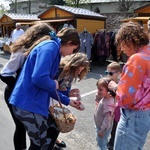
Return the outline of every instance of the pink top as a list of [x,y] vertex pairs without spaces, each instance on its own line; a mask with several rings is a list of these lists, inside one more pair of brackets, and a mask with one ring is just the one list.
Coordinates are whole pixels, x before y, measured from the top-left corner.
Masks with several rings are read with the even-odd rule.
[[116,99],[118,102],[119,106],[126,109],[139,110],[149,110],[150,108],[150,43],[148,46],[144,46],[141,50],[141,51],[131,56],[128,60],[124,67],[122,72],[121,79],[118,85]]
[[95,109],[94,118],[95,123],[98,128],[99,128],[101,132],[104,132],[112,128],[114,117],[114,109],[115,101],[113,97],[108,98],[110,99],[102,98]]

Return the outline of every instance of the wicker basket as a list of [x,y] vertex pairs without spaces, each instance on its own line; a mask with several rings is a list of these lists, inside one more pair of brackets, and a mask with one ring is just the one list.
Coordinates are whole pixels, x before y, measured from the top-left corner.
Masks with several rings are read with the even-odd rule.
[[[60,106],[56,104],[56,105],[50,107],[50,111],[52,116],[55,121],[56,124],[58,128],[61,133],[65,133],[69,132],[73,130],[76,122],[76,119],[74,115],[71,116],[75,119],[74,120],[73,122],[71,118],[70,120],[66,117],[65,110],[67,108],[63,107],[60,107]],[[55,110],[56,106],[58,109],[58,107],[62,109],[63,109],[63,114],[64,112],[63,116],[64,114],[64,119],[58,119],[55,114]]]
[[[58,95],[57,93],[57,95],[59,100],[59,104],[58,104],[51,106],[50,107],[50,111],[53,118],[54,119],[56,124],[58,128],[61,133],[65,133],[69,132],[73,130],[76,122],[76,118],[75,117],[72,113],[68,114],[67,111],[69,110],[71,112],[68,108],[63,107],[60,101],[60,99]],[[58,112],[55,110],[59,110],[57,109],[61,110],[62,114],[62,118],[61,119],[57,117]]]

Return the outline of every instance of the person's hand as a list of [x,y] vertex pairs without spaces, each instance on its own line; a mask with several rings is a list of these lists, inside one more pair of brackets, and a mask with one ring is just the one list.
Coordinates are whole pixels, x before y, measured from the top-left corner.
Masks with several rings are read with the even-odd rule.
[[81,102],[76,100],[70,99],[70,101],[69,105],[75,108],[78,108],[81,103]]
[[102,138],[104,137],[104,133],[101,131],[99,131],[98,136]]
[[81,111],[85,110],[85,109],[84,105],[80,102],[80,105],[76,108]]
[[95,101],[95,104],[97,107],[99,103]]
[[117,86],[116,82],[112,81],[110,83],[109,81],[108,88],[110,90],[116,92]]
[[77,100],[74,100],[70,99],[70,101],[69,105],[81,111],[85,109],[85,108],[81,102]]
[[100,91],[98,89],[96,96],[98,96],[100,98],[101,97],[102,98]]
[[80,90],[77,88],[73,88],[75,89],[71,89],[69,93],[69,97],[78,97],[79,93],[80,95]]

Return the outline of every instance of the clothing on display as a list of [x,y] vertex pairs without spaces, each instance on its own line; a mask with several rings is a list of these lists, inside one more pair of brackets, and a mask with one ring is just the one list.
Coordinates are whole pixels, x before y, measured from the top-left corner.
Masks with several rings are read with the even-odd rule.
[[63,26],[63,28],[69,27],[70,28],[74,28],[72,24],[65,23]]
[[115,33],[111,31],[107,31],[103,29],[103,30],[98,31],[93,35],[94,39],[93,50],[93,58],[94,60],[98,60],[101,65],[105,64],[106,60],[109,56],[112,56],[112,59],[116,61],[117,61],[117,51],[115,43]]
[[85,30],[79,34],[81,44],[80,47],[80,52],[82,52],[86,54],[87,54],[87,56],[90,61],[91,57],[91,51],[93,43],[93,37],[91,33],[90,33],[86,30]]

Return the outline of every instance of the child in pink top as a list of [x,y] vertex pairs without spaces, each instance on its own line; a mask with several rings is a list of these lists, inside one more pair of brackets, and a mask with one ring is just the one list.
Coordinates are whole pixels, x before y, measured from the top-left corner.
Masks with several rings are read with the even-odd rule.
[[98,80],[97,85],[98,92],[100,97],[102,97],[99,102],[96,108],[95,107],[94,119],[97,130],[97,140],[98,150],[107,150],[107,147],[108,137],[111,131],[113,123],[114,117],[114,111],[115,101],[114,97],[112,97],[108,91],[108,85],[111,80],[111,79],[107,77],[103,77]]

